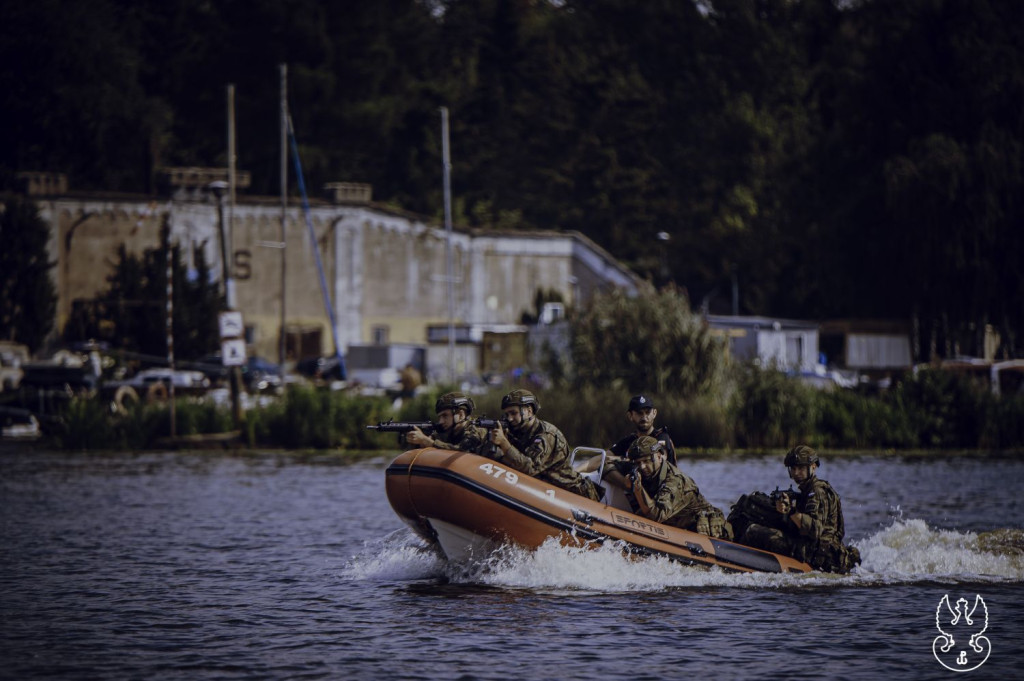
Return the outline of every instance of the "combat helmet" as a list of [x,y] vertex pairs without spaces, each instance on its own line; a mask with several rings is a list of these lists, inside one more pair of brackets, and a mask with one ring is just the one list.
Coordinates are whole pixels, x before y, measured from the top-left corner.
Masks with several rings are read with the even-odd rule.
[[637,438],[632,442],[627,451],[627,458],[634,461],[640,459],[650,456],[651,458],[657,452],[665,453],[665,445],[653,437],[644,435]]
[[441,413],[442,411],[449,410],[455,411],[459,409],[463,409],[467,416],[471,415],[475,407],[474,403],[471,398],[460,392],[451,392],[445,394],[438,398],[435,405],[435,413]]
[[791,449],[786,455],[784,461],[786,468],[803,465],[820,465],[818,453],[812,448],[806,445],[798,445]]
[[533,393],[528,390],[522,389],[517,389],[508,393],[502,398],[501,407],[503,410],[510,406],[532,406],[534,415],[540,410],[540,406],[539,402]]

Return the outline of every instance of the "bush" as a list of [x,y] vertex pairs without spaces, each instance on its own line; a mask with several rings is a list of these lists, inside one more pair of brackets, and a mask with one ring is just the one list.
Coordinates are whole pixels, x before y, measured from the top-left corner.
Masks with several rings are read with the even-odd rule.
[[911,446],[934,448],[976,447],[980,446],[995,399],[986,387],[965,376],[949,372],[933,370],[923,370],[914,375],[906,374],[884,398],[893,407],[905,414],[916,440]]
[[872,447],[896,448],[913,446],[917,438],[905,414],[893,408],[890,404],[873,396],[857,391],[838,389],[820,392],[815,396],[817,420],[812,441],[818,447],[864,449]]
[[660,395],[671,394],[687,398],[712,395],[722,390],[727,375],[728,357],[724,343],[712,336],[702,318],[691,311],[686,296],[672,287],[659,291],[643,290],[633,297],[618,289],[594,296],[587,308],[572,320],[572,382],[579,388],[615,389],[633,393],[648,392]]
[[[114,412],[106,400],[76,397],[60,413],[55,433],[58,445],[67,449],[144,449],[154,447],[159,440],[170,435],[169,409],[166,404],[145,405],[134,401],[125,414]],[[232,428],[232,421],[229,411],[214,404],[192,399],[175,400],[175,430],[177,435],[226,432]]]
[[365,426],[391,417],[391,404],[386,398],[364,398],[341,392],[334,392],[303,386],[290,386],[283,398],[259,410],[249,411],[247,433],[250,443],[289,448],[335,448],[372,449],[378,446],[377,436]]
[[998,400],[994,400],[989,411],[989,416],[986,422],[986,426],[981,435],[979,446],[986,449],[1005,449],[1024,446],[1024,394],[1019,394]]
[[[560,429],[568,440],[570,447],[583,446],[607,448],[633,430],[632,424],[627,420],[626,413],[630,398],[636,393],[619,388],[593,389],[574,393],[570,388],[558,388],[535,392],[542,406],[539,417],[550,422]],[[690,399],[671,394],[663,396],[652,392],[643,392],[657,404],[658,414],[655,427],[666,426],[675,444],[681,447],[705,448],[712,447],[729,447],[732,443],[732,434],[725,411],[708,400]],[[494,400],[500,405],[500,394]]]
[[[746,365],[738,368],[720,393],[699,397],[672,391],[630,390],[622,383],[599,389],[566,385],[534,390],[542,406],[539,416],[562,430],[571,446],[607,447],[632,430],[625,414],[630,397],[640,391],[652,397],[658,406],[657,425],[667,426],[676,446],[694,448],[786,448],[800,441],[821,448],[967,448],[1010,449],[1024,446],[1024,394],[999,398],[969,378],[935,370],[901,377],[891,390],[879,396],[852,390],[821,391],[775,370]],[[392,418],[405,421],[433,420],[436,397],[450,389],[442,385],[403,401],[397,409],[390,399],[292,385],[281,398],[246,413],[245,436],[249,446],[361,450],[393,450],[399,447],[394,437],[367,430],[365,426]],[[54,434],[55,445],[68,449],[150,449],[170,433],[167,405],[134,403],[125,415],[114,413],[105,400],[77,398],[62,407]],[[183,397],[176,402],[176,434],[185,435],[231,431],[233,424],[229,410],[206,401]],[[515,385],[474,397],[475,416],[501,417],[500,398]],[[728,389],[731,399],[723,406],[720,396]]]
[[623,388],[598,389],[575,391],[568,388],[535,391],[542,408],[538,415],[541,419],[551,422],[563,432],[571,448],[578,446],[608,448],[630,429],[624,415],[631,395]]
[[734,446],[734,433],[727,410],[709,399],[688,399],[673,395],[657,399],[658,413],[656,424],[666,426],[676,446],[691,448],[728,448]]
[[[227,432],[234,429],[234,423],[230,407],[219,406],[213,403],[194,399],[182,399],[175,402],[176,409],[175,414],[176,434],[180,436],[213,433]],[[165,408],[160,410],[164,418],[168,418]]]
[[116,421],[111,418],[109,411],[103,401],[84,398],[73,398],[61,415],[54,433],[55,440],[63,449],[80,450],[107,449],[123,448],[127,443],[123,432],[119,432]]
[[737,386],[731,405],[736,441],[739,446],[758,448],[790,446],[796,442],[809,441],[816,418],[814,411],[813,389],[774,369],[762,369],[749,363],[737,369]]

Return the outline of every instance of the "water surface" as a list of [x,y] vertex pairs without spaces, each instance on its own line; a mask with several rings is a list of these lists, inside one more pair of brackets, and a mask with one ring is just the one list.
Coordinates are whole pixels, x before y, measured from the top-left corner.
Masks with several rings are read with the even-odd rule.
[[[612,547],[592,551],[546,546],[531,554],[509,550],[485,564],[448,566],[395,517],[384,495],[384,459],[345,466],[332,457],[305,458],[283,454],[146,453],[101,455],[36,452],[0,456],[0,677],[13,679],[380,678],[409,679],[674,679],[697,675],[728,679],[753,677],[971,679],[1016,677],[1024,649],[1024,514],[1020,499],[1024,463],[1010,459],[946,458],[935,460],[864,457],[826,462],[819,473],[842,494],[849,540],[859,545],[865,562],[852,576],[732,574],[687,567],[661,559],[630,561]],[[991,655],[981,667],[964,675],[946,670],[932,653],[938,605],[945,594],[987,604]],[[712,502],[726,509],[742,493],[788,485],[779,461],[768,459],[686,460],[685,467]]]

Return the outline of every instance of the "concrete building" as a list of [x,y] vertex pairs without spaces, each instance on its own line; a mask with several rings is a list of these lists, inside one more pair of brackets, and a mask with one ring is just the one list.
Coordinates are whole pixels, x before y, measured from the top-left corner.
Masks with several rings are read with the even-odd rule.
[[[341,183],[327,186],[329,197],[312,199],[308,216],[294,197],[284,209],[279,198],[239,195],[232,206],[224,196],[225,169],[168,169],[166,197],[74,193],[62,182],[33,175],[28,190],[51,227],[51,252],[58,295],[57,328],[63,328],[75,300],[92,298],[105,289],[120,245],[133,253],[160,246],[162,224],[169,223],[171,240],[180,244],[191,259],[202,249],[216,279],[223,280],[222,240],[234,283],[233,298],[243,315],[249,353],[277,359],[283,325],[287,361],[334,352],[329,308],[336,322],[333,330],[344,353],[352,346],[416,345],[425,347],[428,378],[439,378],[449,363],[447,331],[452,322],[459,348],[457,373],[476,374],[481,370],[481,345],[486,334],[522,333],[521,316],[533,313],[537,289],[556,291],[568,306],[587,301],[598,290],[614,287],[636,290],[639,278],[582,234],[571,232],[513,232],[454,230],[451,240],[454,314],[449,318],[446,230],[419,217],[372,203],[369,186]],[[248,184],[244,172],[239,187]]]
[[910,369],[913,364],[911,340],[911,330],[909,324],[892,320],[847,319],[825,321],[820,329],[822,351],[831,365],[841,369],[848,369],[873,378],[888,377],[894,373]]
[[727,339],[731,355],[742,361],[755,360],[765,367],[772,366],[781,370],[788,370],[796,373],[813,372],[818,362],[818,324],[813,322],[754,316],[707,315],[706,319],[712,335]]

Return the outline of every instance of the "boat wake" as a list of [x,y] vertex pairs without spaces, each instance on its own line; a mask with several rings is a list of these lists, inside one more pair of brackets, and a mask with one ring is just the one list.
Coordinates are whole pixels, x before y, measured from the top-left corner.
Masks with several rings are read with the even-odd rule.
[[456,564],[450,563],[409,529],[399,530],[380,540],[367,542],[362,552],[351,558],[344,570],[344,577],[354,580],[408,581],[433,579],[456,583],[511,588],[628,592],[700,587],[781,588],[857,587],[927,582],[963,583],[1024,581],[1024,530],[1004,529],[980,533],[932,529],[922,520],[898,520],[874,534],[854,543],[860,550],[863,563],[849,575],[820,574],[734,573],[688,566],[663,557],[634,558],[625,554],[621,546],[609,543],[594,549],[566,547],[551,539],[533,552],[506,545],[481,558]]

